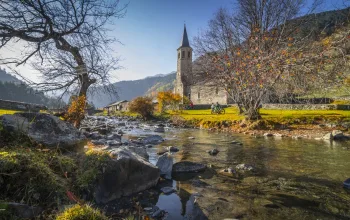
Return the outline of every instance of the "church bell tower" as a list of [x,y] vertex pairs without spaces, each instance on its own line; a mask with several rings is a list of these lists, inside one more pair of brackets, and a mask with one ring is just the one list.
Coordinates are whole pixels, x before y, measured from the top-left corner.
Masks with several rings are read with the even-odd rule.
[[182,40],[180,46],[177,50],[177,71],[175,87],[174,91],[176,94],[180,94],[181,96],[191,98],[191,94],[192,74],[192,49],[190,46],[187,34],[186,27],[185,25]]

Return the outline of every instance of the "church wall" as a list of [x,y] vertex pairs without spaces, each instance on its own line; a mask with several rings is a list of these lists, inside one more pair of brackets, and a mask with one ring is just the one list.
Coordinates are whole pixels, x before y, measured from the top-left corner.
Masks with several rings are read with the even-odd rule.
[[199,86],[193,85],[195,86],[191,86],[191,99],[194,104],[209,104],[218,102],[223,105],[227,104],[227,98],[226,91],[223,89],[218,87],[212,86],[203,86],[197,85]]

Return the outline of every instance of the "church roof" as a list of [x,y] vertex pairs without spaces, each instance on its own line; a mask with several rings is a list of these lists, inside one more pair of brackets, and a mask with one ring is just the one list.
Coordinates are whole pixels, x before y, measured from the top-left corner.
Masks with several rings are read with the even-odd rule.
[[184,27],[184,29],[182,41],[180,47],[180,48],[183,47],[190,47],[190,46],[187,33],[185,24]]

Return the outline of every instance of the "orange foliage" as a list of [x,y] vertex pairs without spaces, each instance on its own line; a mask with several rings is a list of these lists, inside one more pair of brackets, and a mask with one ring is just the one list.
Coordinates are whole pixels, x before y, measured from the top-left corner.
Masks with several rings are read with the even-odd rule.
[[74,124],[75,127],[79,127],[81,122],[84,118],[85,115],[86,99],[84,95],[83,96],[73,97],[71,99],[71,103],[68,109],[68,112],[65,114],[64,119]]
[[164,112],[165,111],[165,107],[169,107],[168,106],[173,110],[176,110],[181,102],[182,101],[182,97],[178,94],[175,94],[170,91],[166,91],[164,92],[160,92],[157,94],[157,98],[159,105],[159,110],[160,112]]
[[152,99],[148,97],[138,97],[136,98],[130,102],[129,107],[129,111],[132,112],[140,114],[144,119],[147,119],[151,117],[153,113],[154,108],[153,106]]

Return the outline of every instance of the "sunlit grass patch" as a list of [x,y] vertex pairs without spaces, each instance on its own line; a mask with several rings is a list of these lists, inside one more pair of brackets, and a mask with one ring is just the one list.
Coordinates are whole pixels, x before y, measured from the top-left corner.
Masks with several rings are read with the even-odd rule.
[[0,109],[0,115],[9,114],[13,114],[17,112],[18,112],[20,111],[12,110]]
[[[278,122],[289,122],[297,119],[309,122],[320,120],[350,120],[350,111],[338,110],[279,110],[261,109],[260,112],[263,119],[270,120]],[[181,116],[185,120],[209,121],[213,122],[224,121],[231,121],[244,119],[244,115],[240,115],[237,108],[233,107],[228,107],[230,108],[225,108],[225,114],[211,114],[211,109],[203,110],[185,110],[181,112],[169,112],[169,114]]]

